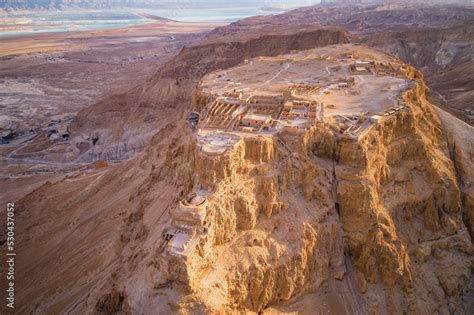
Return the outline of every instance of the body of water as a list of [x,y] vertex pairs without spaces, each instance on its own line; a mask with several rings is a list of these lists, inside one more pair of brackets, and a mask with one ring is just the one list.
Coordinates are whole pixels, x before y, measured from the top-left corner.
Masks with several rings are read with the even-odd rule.
[[153,21],[140,15],[142,13],[148,14],[185,22],[233,22],[250,16],[276,14],[283,13],[291,8],[269,9],[258,7],[239,7],[211,8],[199,9],[182,7],[184,8],[166,9],[140,9],[96,11],[59,11],[9,15],[0,17],[0,36],[7,36],[48,32],[81,31],[94,30],[149,23]]
[[57,12],[44,12],[23,14],[19,14],[4,16],[0,19],[0,36],[6,36],[38,33],[51,32],[78,31],[83,31],[110,28],[148,23],[151,21],[132,12],[116,11],[81,11],[77,12],[67,11],[61,11]]

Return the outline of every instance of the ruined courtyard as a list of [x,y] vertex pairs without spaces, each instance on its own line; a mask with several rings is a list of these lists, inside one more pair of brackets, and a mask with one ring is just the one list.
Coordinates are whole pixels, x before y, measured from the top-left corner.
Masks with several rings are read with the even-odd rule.
[[279,132],[289,132],[298,133],[318,123],[327,123],[337,126],[342,134],[357,138],[380,119],[387,119],[401,110],[407,110],[401,98],[401,93],[409,87],[410,81],[407,77],[407,69],[393,57],[367,50],[363,46],[347,45],[337,45],[274,57],[261,57],[245,61],[240,65],[233,68],[210,73],[202,79],[200,97],[197,101],[202,110],[195,113],[196,119],[193,127],[197,129],[198,141],[204,152],[212,154],[220,154],[233,145],[238,137],[256,135],[272,135]]

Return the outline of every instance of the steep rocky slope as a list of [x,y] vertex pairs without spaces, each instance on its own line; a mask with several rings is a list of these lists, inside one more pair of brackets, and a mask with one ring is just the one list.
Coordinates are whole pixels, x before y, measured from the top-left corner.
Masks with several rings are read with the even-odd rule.
[[448,145],[450,148],[451,159],[452,159],[457,172],[458,180],[461,189],[463,206],[466,210],[463,214],[466,224],[472,236],[474,235],[474,185],[473,181],[474,177],[474,147],[472,144],[472,135],[474,131],[474,128],[454,117],[448,113],[438,108],[438,110],[448,141]]
[[[195,134],[184,120],[169,124],[154,136],[146,151],[136,158],[116,166],[91,170],[56,183],[44,185],[18,202],[19,215],[19,268],[27,270],[19,280],[19,293],[20,311],[118,312],[209,313],[240,311],[260,312],[266,309],[311,312],[294,305],[294,301],[319,292],[329,283],[340,282],[356,289],[350,294],[345,294],[345,299],[357,307],[358,313],[470,313],[463,303],[472,269],[472,241],[463,219],[469,208],[462,200],[457,174],[439,117],[426,98],[426,88],[419,73],[410,68],[407,73],[417,81],[403,96],[409,109],[385,120],[357,140],[340,134],[336,125],[320,122],[301,134],[283,133],[273,136],[257,135],[241,139],[234,148],[221,155],[210,155],[201,151],[196,144]],[[170,255],[163,240],[183,199],[196,190],[209,192],[206,198],[203,236],[186,258]],[[202,109],[200,89],[196,88],[193,101],[181,107],[182,112]],[[63,248],[59,253],[50,250],[52,242]],[[33,262],[25,257],[34,254],[39,258]],[[43,278],[47,269],[51,277]],[[328,309],[338,309],[333,303]],[[27,286],[32,281],[38,285]]]
[[[437,115],[426,100],[422,81],[404,96],[412,111],[386,121],[359,141],[338,136],[330,125],[318,125],[303,135],[284,134],[274,139],[260,136],[247,138],[228,154],[212,158],[188,145],[186,138],[175,151],[189,153],[170,156],[168,164],[179,166],[174,180],[185,195],[199,189],[213,192],[206,206],[209,232],[183,264],[182,259],[158,260],[162,274],[158,281],[188,287],[193,303],[184,301],[180,306],[193,311],[203,307],[214,312],[235,309],[260,311],[271,305],[284,304],[295,296],[314,291],[331,278],[342,279],[346,273],[345,256],[357,266],[357,285],[367,308],[362,312],[397,313],[464,312],[459,296],[469,281],[472,262],[471,240],[462,218],[461,198],[455,172]],[[137,311],[142,307],[131,299],[131,308]],[[379,294],[382,287],[387,294]]]
[[[404,291],[404,297],[394,296],[392,302],[401,298],[399,306],[388,304],[395,313],[410,311],[415,313],[444,312],[461,312],[456,304],[462,291],[458,285],[461,281],[466,284],[470,276],[471,242],[468,232],[462,220],[462,208],[459,188],[453,164],[449,159],[448,149],[440,127],[439,119],[425,98],[425,87],[421,84],[405,95],[413,114],[390,121],[360,144],[349,146],[347,163],[338,175],[337,199],[348,242],[356,264],[369,282],[379,281],[387,285],[400,284]],[[353,171],[362,166],[362,172]]]

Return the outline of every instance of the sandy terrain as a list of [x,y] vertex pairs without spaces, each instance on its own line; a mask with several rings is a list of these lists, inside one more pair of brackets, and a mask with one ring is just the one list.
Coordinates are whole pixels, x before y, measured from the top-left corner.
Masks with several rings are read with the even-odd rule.
[[199,38],[199,34],[217,25],[213,24],[185,23],[166,21],[157,21],[150,24],[131,27],[87,32],[40,34],[42,35],[8,37],[2,38],[0,70],[0,128],[18,131],[38,127],[42,127],[52,119],[62,119],[73,116],[77,111],[100,100],[107,95],[125,91],[142,82],[170,57],[177,53],[184,46]]

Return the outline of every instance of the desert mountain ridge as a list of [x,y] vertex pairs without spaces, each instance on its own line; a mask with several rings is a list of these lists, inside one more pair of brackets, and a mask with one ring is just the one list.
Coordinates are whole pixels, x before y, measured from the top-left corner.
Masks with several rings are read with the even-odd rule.
[[[472,196],[465,189],[470,182],[469,152],[456,145],[458,159],[452,160],[452,142],[447,138],[438,114],[426,98],[426,87],[422,74],[414,68],[391,56],[360,45],[349,44],[348,33],[341,29],[312,27],[251,36],[246,40],[239,36],[237,41],[200,43],[186,48],[147,83],[141,106],[153,100],[169,105],[167,119],[144,151],[128,161],[114,165],[92,164],[88,171],[71,174],[59,181],[45,184],[18,201],[20,225],[31,231],[18,233],[32,238],[19,240],[21,253],[35,253],[43,258],[35,263],[22,259],[19,266],[32,270],[20,278],[22,306],[21,311],[117,312],[134,313],[159,309],[168,312],[211,313],[241,311],[257,312],[294,311],[305,309],[347,313],[393,312],[398,313],[467,312],[472,261]],[[379,115],[329,106],[331,97],[369,97],[361,87],[376,83],[382,76],[388,84],[372,90],[377,96],[382,88],[387,94]],[[67,251],[59,258],[48,248],[50,239],[66,239],[62,246],[83,249],[79,251]],[[290,69],[313,69],[320,69],[301,83],[291,85],[291,94],[285,92],[285,83],[301,77],[303,72]],[[261,73],[242,80],[242,93],[228,85],[248,75],[247,69],[260,69]],[[313,96],[327,98],[324,112],[331,120],[321,120],[321,107],[310,100]],[[252,120],[263,113],[270,115],[268,130]],[[45,283],[41,272],[52,264],[58,267]],[[235,119],[244,115],[237,102],[249,111],[249,126]],[[199,120],[194,130],[188,121],[190,112],[199,113]],[[350,67],[353,61],[363,59],[373,60],[374,64],[360,63],[359,69]],[[258,98],[244,98],[240,94],[259,90]],[[282,93],[284,98],[265,96],[261,93]],[[27,280],[43,284],[39,286],[22,286]],[[81,237],[65,236],[76,230],[81,230]],[[356,79],[344,81],[337,79],[351,74]],[[53,222],[45,208],[55,209]],[[275,67],[277,75],[267,71]],[[372,78],[371,70],[380,74]],[[61,288],[52,291],[39,288]]]
[[[183,48],[144,83],[84,109],[76,115],[69,126],[70,142],[64,142],[66,155],[59,150],[40,156],[42,143],[33,143],[26,158],[56,159],[66,164],[76,163],[78,167],[39,186],[16,200],[18,268],[18,311],[22,313],[166,313],[211,314],[234,313],[276,314],[280,313],[393,314],[470,314],[474,309],[473,253],[474,206],[472,126],[434,105],[433,91],[441,95],[449,106],[451,100],[470,100],[470,62],[473,10],[451,6],[446,9],[428,8],[412,14],[403,9],[377,11],[375,6],[348,13],[343,8],[318,6],[271,17],[254,17],[214,29]],[[454,76],[462,73],[462,91],[440,83],[439,78]],[[469,122],[471,104],[462,106],[463,119]]]

